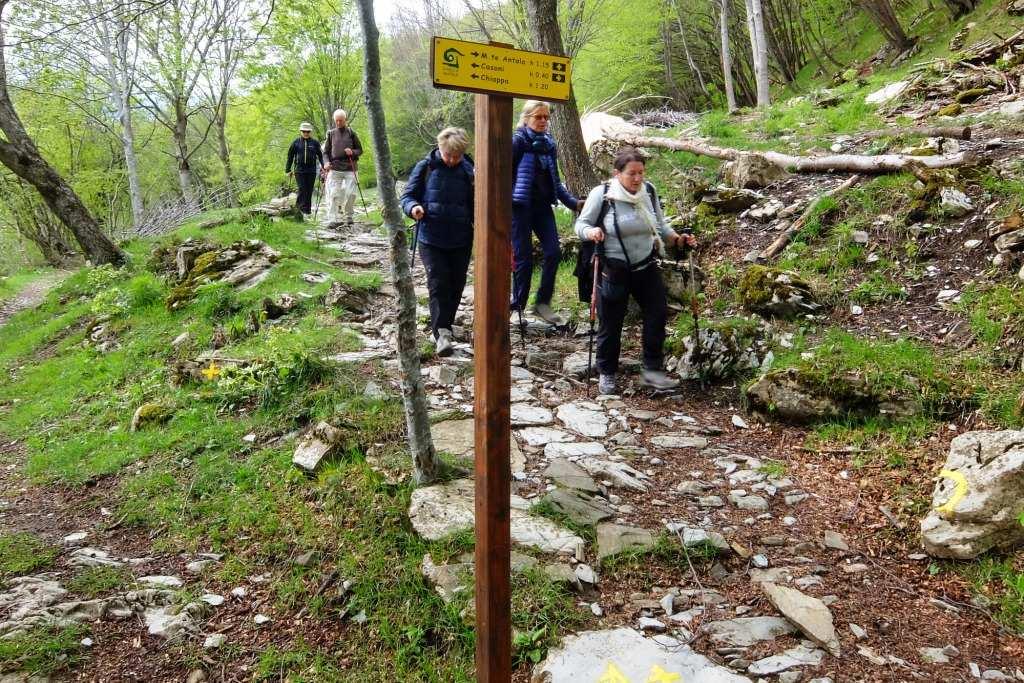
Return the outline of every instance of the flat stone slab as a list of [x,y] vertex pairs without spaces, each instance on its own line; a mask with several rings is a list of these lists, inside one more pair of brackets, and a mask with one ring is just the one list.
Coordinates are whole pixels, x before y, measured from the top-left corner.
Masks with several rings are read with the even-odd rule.
[[530,446],[537,447],[545,446],[550,443],[562,443],[574,441],[575,437],[567,432],[557,429],[545,427],[528,427],[518,431],[518,435]]
[[511,423],[513,427],[542,426],[551,425],[554,421],[554,417],[551,411],[545,408],[538,406],[534,406],[524,403],[515,403],[511,405]]
[[806,595],[795,589],[777,585],[769,582],[761,583],[761,588],[775,608],[794,624],[813,642],[825,648],[835,657],[839,657],[841,653],[839,640],[834,627],[832,615],[828,607],[819,599]]
[[[475,523],[474,494],[474,482],[467,479],[460,479],[442,484],[416,489],[412,494],[409,516],[413,526],[419,534],[428,540],[439,540],[457,532],[473,528]],[[511,535],[513,543],[535,548],[543,552],[572,554],[582,560],[584,541],[578,536],[548,520],[527,514],[531,504],[523,498],[513,495],[511,499]]]
[[647,491],[649,487],[648,476],[625,463],[607,460],[599,457],[580,457],[576,463],[593,476],[608,478],[613,484],[639,491]]
[[548,459],[561,458],[575,458],[588,456],[603,457],[608,456],[608,452],[603,444],[596,442],[573,442],[571,443],[550,443],[545,446],[544,455]]
[[608,431],[608,416],[595,404],[578,402],[560,405],[557,409],[558,419],[569,429],[590,438],[602,438],[606,436]]
[[773,640],[781,636],[796,633],[797,629],[787,620],[779,617],[765,616],[758,616],[711,622],[702,626],[701,632],[708,634],[711,640],[718,644],[739,647],[748,647],[758,642]]
[[649,548],[654,545],[655,540],[651,532],[645,529],[608,523],[610,524],[599,524],[596,528],[599,560],[628,550]]
[[803,644],[777,655],[767,657],[753,663],[747,668],[748,673],[760,676],[776,674],[799,666],[819,666],[824,658],[825,652],[816,648],[812,649]]
[[569,460],[561,458],[552,461],[543,473],[545,477],[553,479],[555,483],[566,488],[578,490],[593,494],[599,491],[597,484],[587,472],[577,465]]
[[708,446],[708,439],[704,437],[694,436],[687,434],[666,434],[653,437],[650,441],[655,446],[662,449],[685,448],[689,448],[702,449]]
[[577,524],[594,525],[612,517],[614,512],[607,501],[600,497],[596,496],[591,497],[578,492],[561,489],[555,489],[547,494],[542,500]]
[[[464,419],[462,420],[449,420],[432,425],[431,430],[433,440],[436,450],[447,452],[457,457],[473,460],[475,452],[474,419]],[[526,462],[524,455],[516,439],[510,435],[510,447],[511,469],[514,472],[524,471]]]
[[567,636],[563,639],[561,647],[550,651],[546,660],[535,668],[531,679],[531,683],[576,683],[605,681],[614,682],[676,681],[680,683],[749,683],[749,679],[739,675],[695,652],[686,645],[668,636],[645,637],[630,627],[601,631],[590,631]]

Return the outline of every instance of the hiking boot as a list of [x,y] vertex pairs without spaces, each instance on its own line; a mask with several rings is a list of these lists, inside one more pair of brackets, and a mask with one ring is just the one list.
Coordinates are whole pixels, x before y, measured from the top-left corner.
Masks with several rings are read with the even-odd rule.
[[557,326],[562,326],[566,325],[566,320],[552,309],[549,303],[537,303],[533,310],[536,315],[549,324]]
[[451,356],[454,351],[452,341],[452,330],[442,328],[437,330],[437,336],[435,346],[436,354],[441,357]]
[[599,377],[598,388],[600,394],[605,395],[615,395],[617,391],[616,375],[612,374],[605,374],[601,373]]
[[661,370],[652,370],[644,369],[641,376],[640,385],[658,391],[665,391],[674,389],[680,387],[680,381],[669,377],[665,371]]

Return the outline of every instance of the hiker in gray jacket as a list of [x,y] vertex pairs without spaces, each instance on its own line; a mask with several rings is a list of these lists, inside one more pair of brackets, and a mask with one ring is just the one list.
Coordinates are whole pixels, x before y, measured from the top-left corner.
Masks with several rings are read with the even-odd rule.
[[667,225],[653,186],[644,180],[645,158],[634,149],[625,149],[615,159],[613,180],[591,190],[575,225],[576,232],[580,239],[597,243],[604,248],[600,264],[597,309],[600,322],[596,342],[596,358],[599,375],[599,389],[602,394],[614,394],[617,390],[616,378],[621,348],[621,333],[630,295],[640,304],[643,320],[642,334],[643,360],[642,385],[657,390],[666,390],[678,387],[679,381],[668,377],[663,367],[667,303],[665,287],[655,259],[668,247],[696,246],[693,235],[680,235]]

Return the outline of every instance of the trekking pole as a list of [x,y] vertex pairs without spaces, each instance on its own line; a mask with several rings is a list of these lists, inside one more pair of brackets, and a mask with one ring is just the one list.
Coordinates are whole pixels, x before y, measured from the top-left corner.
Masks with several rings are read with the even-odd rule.
[[418,234],[420,227],[420,221],[415,221],[413,228],[413,237],[411,247],[411,267],[414,268],[415,266],[415,257],[418,241]]
[[355,161],[352,152],[347,152],[351,170],[353,174],[362,205],[364,210],[364,215],[369,219],[367,206],[363,195],[356,170]]
[[603,242],[597,242],[595,246],[595,250],[592,260],[593,280],[591,293],[589,314],[590,320],[587,375],[587,395],[589,399],[590,397],[594,343],[595,337],[596,309],[597,302],[600,267],[600,263],[604,247]]
[[319,213],[320,204],[323,196],[323,186],[322,177],[318,171],[315,182],[318,186],[319,190],[317,195],[317,199],[313,213],[314,225],[314,233],[316,237],[317,250],[321,251],[321,239]]
[[[704,376],[700,366],[701,362],[701,345],[699,323],[699,302],[697,296],[694,260],[694,248],[689,246],[688,251],[689,288],[691,297],[690,306],[693,319],[694,337],[694,350],[693,357],[694,365],[697,371],[699,383],[702,390],[704,389]],[[683,230],[683,235],[692,236],[692,228],[687,228]]]

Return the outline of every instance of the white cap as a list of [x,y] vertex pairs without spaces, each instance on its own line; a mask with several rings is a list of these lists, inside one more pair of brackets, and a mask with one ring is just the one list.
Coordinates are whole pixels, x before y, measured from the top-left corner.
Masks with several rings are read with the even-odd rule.
[[310,123],[306,122],[302,122],[299,127],[299,131],[307,131],[311,132],[313,131],[313,127]]

